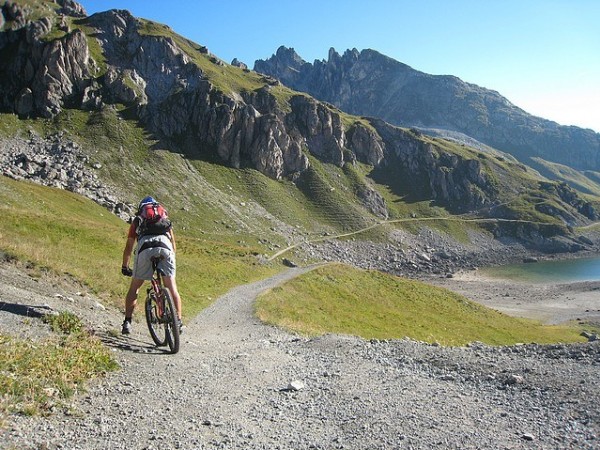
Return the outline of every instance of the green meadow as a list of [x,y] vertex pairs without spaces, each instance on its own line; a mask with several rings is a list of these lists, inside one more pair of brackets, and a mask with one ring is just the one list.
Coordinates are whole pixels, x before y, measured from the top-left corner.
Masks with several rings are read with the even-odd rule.
[[512,317],[475,303],[448,290],[417,281],[397,277],[374,271],[366,271],[339,264],[333,264],[320,267],[262,295],[256,303],[256,314],[264,321],[304,335],[312,336],[332,333],[356,335],[368,339],[400,339],[406,337],[416,340],[448,346],[461,346],[477,341],[492,345],[505,345],[534,342],[539,343],[580,342],[586,340],[580,336],[581,330],[578,326],[549,326],[533,321]]

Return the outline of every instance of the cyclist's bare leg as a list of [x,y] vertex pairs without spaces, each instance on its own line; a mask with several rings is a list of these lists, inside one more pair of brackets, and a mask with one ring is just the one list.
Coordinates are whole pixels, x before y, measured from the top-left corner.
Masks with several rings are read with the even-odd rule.
[[172,295],[176,310],[177,310],[178,317],[181,321],[182,315],[182,307],[180,295],[179,295],[176,282],[175,277],[168,277],[164,276],[163,279],[164,284],[170,291]]
[[125,318],[131,318],[137,302],[138,292],[144,281],[143,279],[133,278],[132,277],[129,289],[126,295],[125,302]]

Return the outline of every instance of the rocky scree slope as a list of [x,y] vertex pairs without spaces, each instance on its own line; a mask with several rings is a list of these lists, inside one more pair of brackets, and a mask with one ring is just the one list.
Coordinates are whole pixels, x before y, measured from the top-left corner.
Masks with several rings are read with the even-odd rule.
[[[34,117],[54,118],[68,108],[95,110],[110,107],[125,108],[126,113],[134,116],[154,136],[166,145],[191,157],[211,158],[233,167],[251,167],[274,179],[289,177],[294,180],[301,178],[311,166],[310,156],[341,167],[359,161],[375,167],[381,172],[396,169],[405,180],[420,179],[418,188],[425,197],[458,212],[472,211],[501,203],[501,193],[485,165],[475,158],[445,151],[439,144],[418,134],[390,126],[386,122],[349,117],[330,105],[287,89],[274,79],[223,63],[206,49],[174,34],[168,27],[134,18],[128,11],[114,10],[87,17],[82,7],[71,1],[46,2],[42,0],[25,5],[11,1],[3,3],[0,38],[0,109],[23,118]],[[584,223],[596,217],[592,206],[578,199],[569,203],[558,199],[558,210],[566,209],[567,224]],[[367,211],[381,218],[388,217],[388,209],[382,197],[368,182],[357,197]],[[5,164],[24,165],[23,157],[17,154]],[[16,171],[5,168],[4,173],[10,175]]]
[[498,92],[465,82],[454,76],[434,76],[419,71],[373,50],[348,50],[341,55],[331,48],[327,61],[315,60],[312,64],[303,60],[293,49],[281,46],[271,58],[254,62],[254,70],[275,77],[289,87],[308,93],[318,99],[329,102],[349,113],[377,117],[396,125],[444,129],[465,134],[492,147],[512,154],[527,164],[532,162],[530,158],[537,157],[581,170],[600,170],[600,133],[572,126],[562,126],[554,122],[533,116],[512,104]]
[[65,139],[59,134],[43,138],[33,134],[28,139],[18,138],[0,140],[0,173],[16,180],[28,180],[44,185],[71,191],[91,199],[125,220],[134,214],[134,206],[122,202],[123,195],[117,195],[118,191],[115,187],[102,182],[96,171],[102,166],[98,163],[93,163],[76,143]]

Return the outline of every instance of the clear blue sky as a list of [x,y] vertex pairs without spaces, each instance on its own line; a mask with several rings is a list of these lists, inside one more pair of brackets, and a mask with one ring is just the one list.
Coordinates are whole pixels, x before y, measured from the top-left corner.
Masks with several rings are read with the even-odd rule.
[[167,24],[176,32],[208,48],[216,56],[228,62],[236,57],[252,68],[255,60],[269,58],[281,44],[292,48],[306,61],[327,59],[329,48],[333,47],[340,53],[353,48],[361,49],[371,48],[421,71],[432,74],[449,74],[498,92],[528,112],[567,125],[575,125],[600,131],[600,0],[302,0],[174,0],[169,2],[154,0],[82,0],[88,14],[111,9],[127,9],[135,16]]

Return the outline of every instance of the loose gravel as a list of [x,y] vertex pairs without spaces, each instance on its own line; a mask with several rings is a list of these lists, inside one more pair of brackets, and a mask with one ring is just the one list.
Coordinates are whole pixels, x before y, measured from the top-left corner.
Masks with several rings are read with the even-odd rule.
[[308,339],[263,324],[253,316],[253,300],[260,293],[308,270],[295,268],[260,282],[234,288],[189,323],[184,332],[181,352],[171,356],[154,347],[143,322],[135,322],[134,333],[126,338],[114,333],[122,318],[119,312],[100,305],[95,298],[43,280],[35,281],[9,264],[0,269],[0,331],[4,333],[34,327],[30,317],[25,324],[24,307],[69,308],[96,324],[96,331],[113,351],[123,369],[91,383],[86,392],[76,397],[68,410],[58,411],[48,418],[15,416],[1,433],[0,447],[26,449],[424,449],[436,448],[519,449],[596,449],[600,447],[600,390],[597,385],[600,365],[600,343],[571,345],[492,347],[477,343],[462,348],[445,348],[409,340],[369,341],[349,336],[331,335]]

